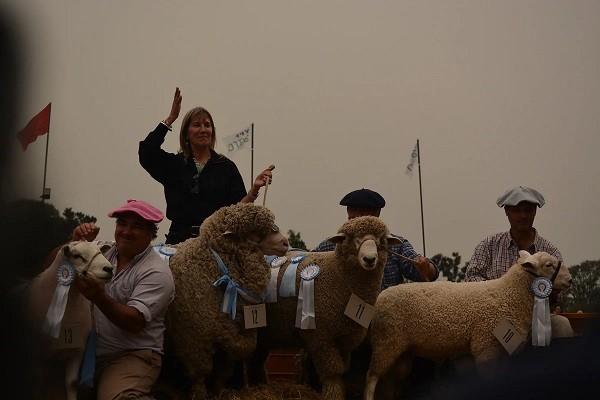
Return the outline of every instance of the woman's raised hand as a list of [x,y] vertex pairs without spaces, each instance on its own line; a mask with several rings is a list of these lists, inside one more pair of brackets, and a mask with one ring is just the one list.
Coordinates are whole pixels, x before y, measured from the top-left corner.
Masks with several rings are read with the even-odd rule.
[[178,118],[181,108],[182,98],[180,89],[177,86],[176,88],[171,109],[169,116],[164,120],[165,123],[170,126]]

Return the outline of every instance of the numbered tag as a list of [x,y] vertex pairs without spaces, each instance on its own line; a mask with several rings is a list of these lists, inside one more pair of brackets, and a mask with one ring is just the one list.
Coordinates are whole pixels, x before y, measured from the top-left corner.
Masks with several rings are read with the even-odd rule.
[[52,348],[57,350],[61,349],[78,348],[85,348],[84,337],[81,325],[62,325],[60,330],[60,334],[58,338],[52,340]]
[[266,312],[265,303],[254,305],[248,305],[244,306],[244,315],[245,329],[264,327],[267,325],[266,320]]
[[373,306],[363,301],[357,296],[354,294],[352,294],[348,303],[345,310],[344,314],[367,329],[373,317],[375,309]]
[[495,336],[510,355],[512,355],[521,345],[525,343],[525,339],[520,336],[515,330],[513,326],[505,318],[501,318],[497,326],[493,331]]

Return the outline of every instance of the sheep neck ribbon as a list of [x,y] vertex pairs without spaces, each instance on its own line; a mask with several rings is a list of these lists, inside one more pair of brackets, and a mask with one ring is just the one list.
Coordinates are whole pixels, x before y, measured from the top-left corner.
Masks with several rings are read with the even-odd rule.
[[302,254],[291,258],[290,264],[287,267],[285,271],[281,281],[279,295],[282,297],[292,297],[296,296],[296,276],[297,268],[299,264],[306,256],[305,254]]
[[210,247],[209,248],[217,263],[217,265],[223,275],[212,284],[216,287],[225,283],[226,287],[221,306],[221,311],[230,314],[232,319],[236,318],[237,298],[238,294],[245,300],[253,304],[261,303],[264,300],[249,289],[244,288],[237,284],[229,275],[228,269],[218,254]]
[[76,278],[77,272],[75,268],[70,262],[67,261],[60,264],[57,268],[56,272],[58,282],[48,309],[46,315],[42,330],[43,333],[48,334],[53,338],[58,338],[60,335],[61,322],[65,312],[67,303],[70,286]]

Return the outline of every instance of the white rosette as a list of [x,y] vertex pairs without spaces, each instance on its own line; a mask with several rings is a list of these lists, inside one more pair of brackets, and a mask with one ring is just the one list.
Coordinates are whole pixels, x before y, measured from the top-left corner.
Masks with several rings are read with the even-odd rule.
[[297,256],[292,257],[289,264],[284,273],[280,287],[279,295],[282,297],[292,297],[296,296],[296,274],[299,263],[306,257],[305,253]]
[[265,301],[267,303],[272,303],[277,302],[277,280],[281,265],[282,265],[287,261],[287,257],[283,256],[274,258],[271,262],[271,277],[270,282],[266,290],[266,294]]
[[77,276],[77,272],[74,266],[68,262],[64,262],[57,267],[57,278],[58,282],[52,299],[48,309],[44,323],[42,328],[42,332],[49,335],[54,338],[58,338],[60,334],[61,322],[65,312],[70,286],[73,283]]
[[165,244],[161,243],[156,245],[152,247],[162,258],[168,262],[170,259],[170,257],[176,253],[177,249],[172,247],[166,246]]
[[535,346],[546,346],[550,344],[551,338],[551,325],[550,314],[549,297],[552,290],[552,282],[546,277],[536,277],[531,284],[531,289],[534,296],[534,301],[532,321],[532,344]]
[[316,329],[316,323],[314,295],[314,281],[320,272],[320,267],[316,264],[310,264],[300,272],[301,282],[298,297],[295,327],[302,329]]

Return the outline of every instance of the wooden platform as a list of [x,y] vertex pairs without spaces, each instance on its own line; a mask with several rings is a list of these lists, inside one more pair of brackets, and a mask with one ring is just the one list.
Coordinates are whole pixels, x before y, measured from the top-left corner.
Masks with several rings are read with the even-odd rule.
[[600,313],[562,313],[558,314],[568,318],[571,325],[575,334],[585,334],[589,333],[594,324],[600,323]]
[[269,380],[284,380],[298,382],[299,376],[299,372],[298,357],[300,353],[300,349],[283,348],[285,349],[273,349],[270,353],[265,363],[265,365],[268,375]]

